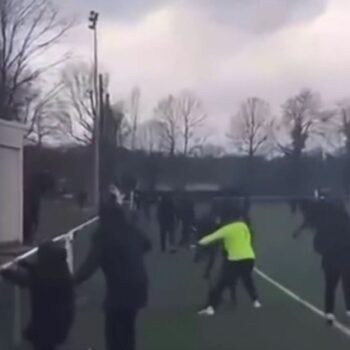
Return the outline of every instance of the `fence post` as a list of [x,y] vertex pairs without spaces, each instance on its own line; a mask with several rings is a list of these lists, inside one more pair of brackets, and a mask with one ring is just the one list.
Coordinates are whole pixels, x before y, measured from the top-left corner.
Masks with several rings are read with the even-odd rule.
[[65,237],[65,247],[67,255],[67,261],[69,268],[72,274],[74,271],[74,257],[73,246],[73,242],[74,236],[72,232]]
[[18,286],[14,286],[14,302],[13,323],[13,335],[12,333],[13,344],[16,346],[20,345],[22,341],[22,332],[21,311],[21,291],[19,287]]

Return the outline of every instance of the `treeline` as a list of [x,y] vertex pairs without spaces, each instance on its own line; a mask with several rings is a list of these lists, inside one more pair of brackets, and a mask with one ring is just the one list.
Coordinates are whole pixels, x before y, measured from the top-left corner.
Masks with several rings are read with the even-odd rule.
[[[327,187],[336,195],[348,193],[350,178],[347,163],[347,156],[329,156],[325,159],[319,155],[304,155],[298,163],[298,178],[303,180],[296,185],[295,168],[295,163],[292,157],[285,156],[268,160],[262,157],[224,156],[220,158],[208,157],[190,157],[176,156],[170,157],[160,153],[147,154],[141,151],[131,151],[124,149],[120,149],[115,154],[116,160],[109,164],[113,172],[115,181],[120,183],[126,178],[134,178],[142,189],[149,190],[168,187],[177,190],[181,190],[190,185],[202,184],[204,189],[208,185],[217,185],[221,188],[230,189],[236,188],[254,195],[311,195],[316,187]],[[26,147],[25,154],[25,174],[46,170],[53,174],[56,183],[65,188],[67,192],[89,191],[92,186],[93,165],[91,147],[77,147],[65,149],[51,148]]]

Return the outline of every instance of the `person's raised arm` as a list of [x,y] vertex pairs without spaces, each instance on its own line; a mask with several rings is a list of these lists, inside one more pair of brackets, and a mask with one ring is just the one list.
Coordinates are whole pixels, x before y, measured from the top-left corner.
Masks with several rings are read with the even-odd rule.
[[35,262],[26,260],[21,260],[18,262],[18,266],[21,268],[26,270],[30,272],[35,268]]

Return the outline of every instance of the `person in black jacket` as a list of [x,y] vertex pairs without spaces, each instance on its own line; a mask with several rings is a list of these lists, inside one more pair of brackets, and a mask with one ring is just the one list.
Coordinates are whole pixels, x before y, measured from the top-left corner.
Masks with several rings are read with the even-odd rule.
[[315,225],[316,233],[314,240],[314,248],[322,257],[322,267],[325,278],[325,311],[328,322],[332,323],[334,319],[334,308],[336,289],[341,280],[343,289],[346,307],[347,316],[350,317],[350,218],[345,208],[342,204],[334,202],[321,201],[317,213],[317,221]]
[[146,305],[148,297],[148,278],[144,261],[144,254],[152,248],[148,239],[134,226],[127,220],[121,207],[115,201],[111,200],[101,208],[99,226],[94,235],[87,258],[75,275],[75,280],[78,285],[88,279],[97,269],[101,268],[105,276],[106,284],[105,313],[105,333],[107,350],[135,350],[135,328],[138,311]]
[[175,239],[176,217],[176,210],[174,202],[170,195],[166,194],[162,196],[158,205],[158,212],[157,212],[159,227],[160,235],[161,251],[166,253],[168,243],[169,243],[171,253],[175,252]]
[[178,213],[178,219],[180,220],[181,226],[181,238],[179,242],[179,246],[184,246],[190,243],[191,239],[191,235],[193,230],[193,226],[195,221],[195,205],[193,200],[189,198],[185,198],[181,200],[180,199],[177,211]]
[[[200,247],[196,249],[194,260],[195,263],[205,261],[206,263],[203,276],[204,279],[210,279],[211,275],[216,259],[218,252],[221,248],[218,244],[214,244],[204,247]],[[204,213],[195,224],[196,238],[197,241],[209,234],[216,231],[220,224],[220,218],[216,216],[213,208]]]
[[37,261],[30,263],[22,262],[18,268],[6,270],[2,271],[2,276],[7,280],[23,288],[28,288],[30,292],[31,308],[31,319],[29,324],[24,333],[25,338],[32,344],[34,350],[54,350],[66,340],[74,318],[74,296],[73,281],[66,260],[66,252],[64,248],[54,243],[46,243],[39,247],[37,257]]
[[[335,319],[334,312],[335,296],[337,287],[340,281],[342,282],[347,314],[350,318],[350,218],[343,203],[323,198],[319,200],[304,201],[301,208],[303,214],[304,220],[297,233],[301,232],[302,229],[309,228],[315,232],[313,242],[314,249],[322,258],[322,268],[325,281],[324,304],[326,318],[328,323],[332,324]],[[299,235],[295,233],[295,238]]]

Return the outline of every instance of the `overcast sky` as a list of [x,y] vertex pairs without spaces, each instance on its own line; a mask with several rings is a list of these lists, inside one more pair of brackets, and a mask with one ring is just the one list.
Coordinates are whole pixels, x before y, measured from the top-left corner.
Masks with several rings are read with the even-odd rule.
[[82,22],[65,41],[64,49],[73,50],[75,59],[90,60],[91,34],[87,28],[86,18],[90,9],[100,11],[99,33],[100,45],[99,49],[101,65],[111,76],[111,92],[114,97],[124,96],[137,84],[142,90],[143,107],[146,114],[150,117],[152,107],[158,99],[167,94],[177,92],[183,89],[193,89],[201,99],[210,117],[210,123],[222,131],[227,126],[228,116],[234,112],[242,99],[251,96],[257,96],[268,100],[278,113],[278,106],[289,96],[305,86],[320,91],[325,101],[329,103],[350,95],[350,0],[131,0],[61,0],[65,8],[78,14]]

